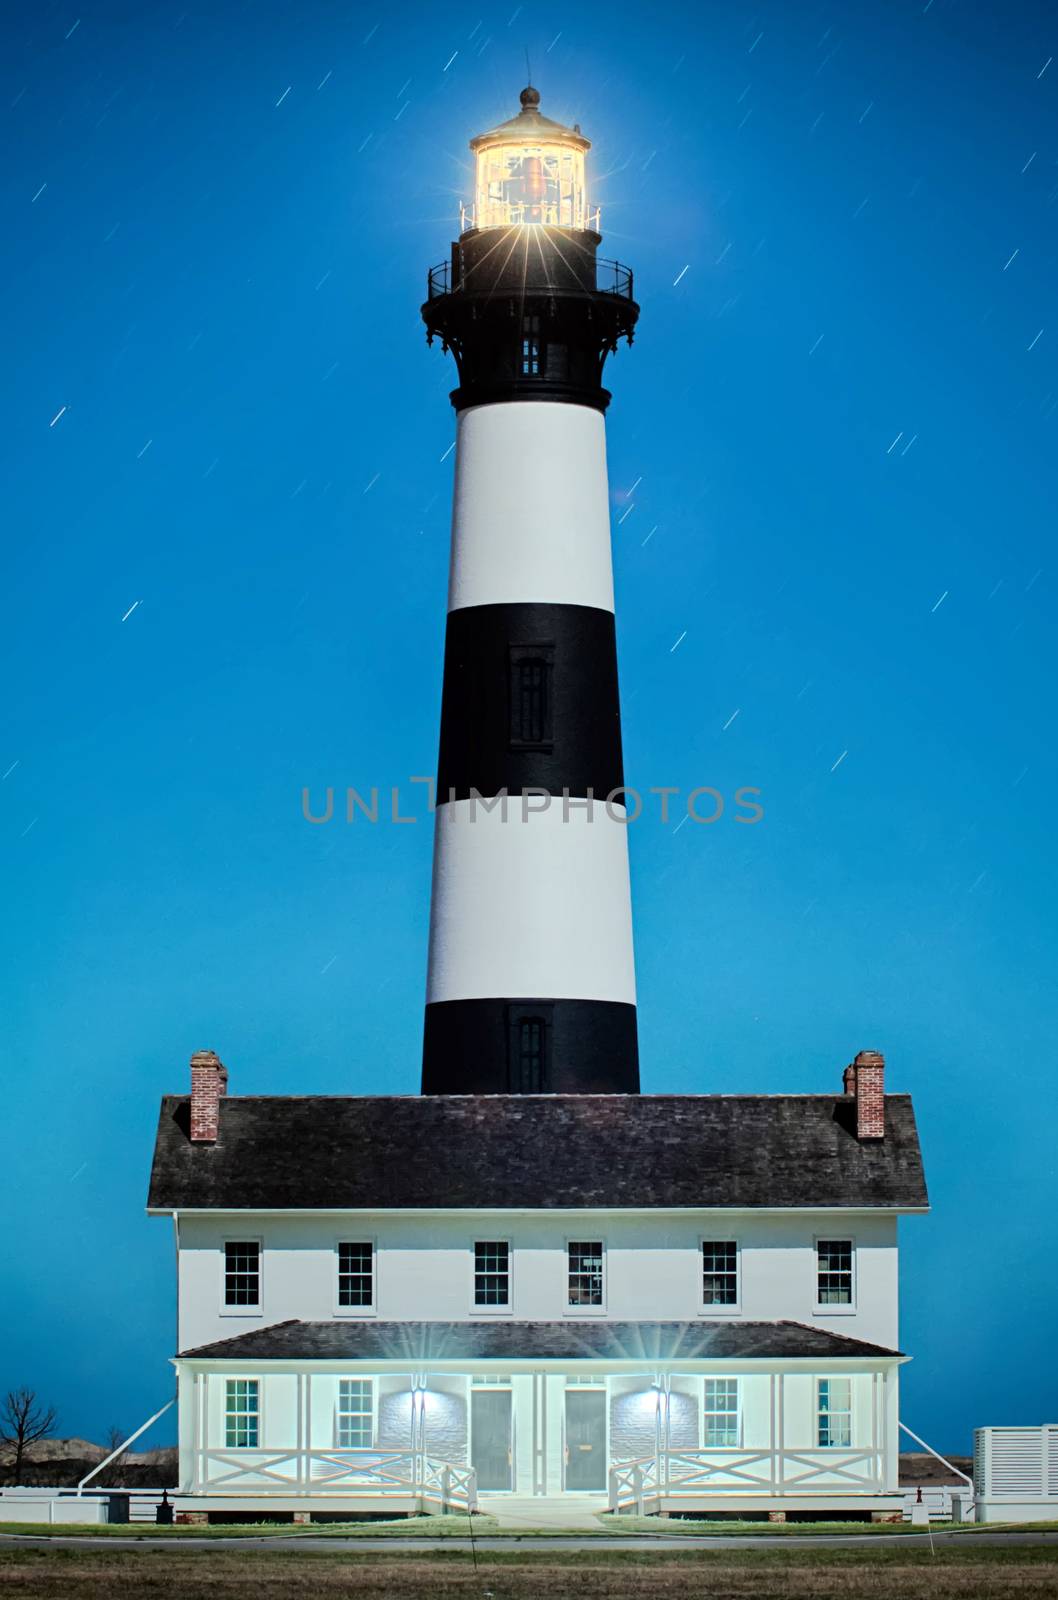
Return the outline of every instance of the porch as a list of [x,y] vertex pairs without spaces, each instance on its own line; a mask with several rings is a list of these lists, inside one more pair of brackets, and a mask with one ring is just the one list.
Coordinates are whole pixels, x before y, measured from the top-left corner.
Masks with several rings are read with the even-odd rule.
[[[635,1356],[613,1358],[613,1326],[579,1323],[561,1330],[578,1357],[497,1360],[489,1355],[457,1360],[449,1352],[419,1367],[390,1359],[319,1358],[306,1349],[305,1359],[179,1359],[181,1504],[225,1511],[267,1506],[272,1510],[388,1514],[476,1509],[482,1499],[595,1501],[615,1512],[823,1510],[866,1513],[897,1508],[897,1355],[886,1352],[856,1360],[844,1350],[834,1357],[646,1360],[641,1337]],[[608,1359],[590,1358],[606,1330]]]

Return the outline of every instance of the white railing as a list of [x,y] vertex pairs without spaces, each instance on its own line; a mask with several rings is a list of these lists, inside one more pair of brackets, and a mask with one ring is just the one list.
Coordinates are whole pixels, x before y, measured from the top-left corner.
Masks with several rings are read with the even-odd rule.
[[764,1449],[726,1448],[666,1452],[612,1466],[609,1475],[610,1511],[636,1510],[640,1514],[662,1498],[725,1494],[776,1496],[793,1493],[839,1490],[873,1494],[884,1490],[884,1464],[881,1450],[872,1448]]
[[202,1450],[191,1493],[212,1493],[234,1491],[242,1495],[314,1495],[335,1492],[344,1496],[361,1495],[371,1498],[414,1498],[424,1503],[474,1510],[477,1502],[475,1469],[408,1450],[340,1449],[294,1449],[240,1448]]

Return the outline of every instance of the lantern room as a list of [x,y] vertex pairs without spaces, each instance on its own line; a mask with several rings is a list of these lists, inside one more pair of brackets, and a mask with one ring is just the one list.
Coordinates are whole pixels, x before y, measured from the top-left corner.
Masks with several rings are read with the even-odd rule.
[[585,179],[585,155],[591,145],[575,124],[571,129],[540,114],[540,92],[530,86],[521,92],[521,111],[517,116],[470,141],[475,158],[475,198],[473,210],[463,210],[463,231],[530,224],[581,230],[597,230],[598,212],[588,212]]

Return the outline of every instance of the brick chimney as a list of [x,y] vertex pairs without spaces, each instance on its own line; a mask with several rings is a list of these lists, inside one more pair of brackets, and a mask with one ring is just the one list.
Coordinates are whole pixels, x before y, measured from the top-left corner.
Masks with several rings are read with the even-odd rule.
[[843,1080],[844,1092],[856,1100],[856,1136],[860,1141],[884,1138],[884,1055],[874,1051],[861,1051],[844,1071]]
[[218,1135],[220,1097],[227,1092],[228,1072],[213,1050],[194,1052],[191,1058],[190,1140],[196,1143],[215,1143]]

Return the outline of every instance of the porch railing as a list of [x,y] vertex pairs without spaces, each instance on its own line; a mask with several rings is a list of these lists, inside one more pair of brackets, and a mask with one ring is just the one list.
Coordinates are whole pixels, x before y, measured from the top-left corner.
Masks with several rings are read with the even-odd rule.
[[194,1493],[236,1492],[240,1495],[316,1495],[334,1492],[343,1496],[360,1495],[371,1498],[413,1498],[428,1506],[474,1510],[478,1502],[475,1469],[410,1450],[214,1448],[200,1452],[198,1471],[190,1491]]
[[884,1465],[881,1450],[870,1448],[764,1449],[728,1448],[661,1452],[657,1455],[620,1463],[609,1469],[609,1510],[643,1513],[662,1498],[705,1495],[751,1495],[774,1496],[840,1490],[873,1494],[884,1490]]

